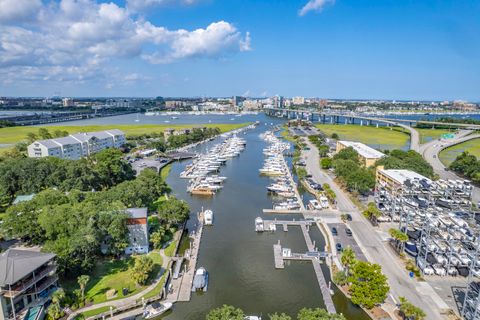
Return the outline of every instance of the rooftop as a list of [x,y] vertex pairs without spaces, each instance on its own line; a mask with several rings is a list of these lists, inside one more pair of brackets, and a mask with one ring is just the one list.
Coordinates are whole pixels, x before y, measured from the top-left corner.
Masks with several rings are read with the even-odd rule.
[[49,253],[43,253],[31,250],[9,249],[1,254],[0,255],[0,286],[12,285],[37,269],[55,257],[55,254]]
[[383,153],[362,143],[353,141],[338,141],[338,142],[347,147],[351,147],[361,156],[365,158],[374,159],[379,159],[385,156]]
[[402,184],[404,184],[406,180],[410,180],[412,181],[416,179],[421,180],[425,179],[427,182],[431,182],[431,180],[422,175],[410,170],[398,169],[378,169],[380,172],[394,180]]
[[147,218],[147,208],[128,208],[130,209],[126,209],[126,211],[130,216],[132,218]]

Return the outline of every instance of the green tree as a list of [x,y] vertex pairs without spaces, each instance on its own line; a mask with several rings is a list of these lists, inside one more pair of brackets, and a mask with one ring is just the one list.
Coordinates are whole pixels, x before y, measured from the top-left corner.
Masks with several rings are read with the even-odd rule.
[[70,134],[66,131],[64,130],[60,130],[58,129],[53,132],[53,137],[58,138],[67,136]]
[[146,255],[142,255],[142,256],[137,257],[136,256],[134,265],[131,271],[131,274],[132,278],[137,284],[142,285],[146,284],[151,272],[153,271],[153,267],[154,263],[151,257],[150,257]]
[[52,302],[51,304],[47,310],[47,314],[49,318],[49,319],[56,320],[62,317],[63,317],[64,313],[62,308],[61,305],[62,302],[65,298],[65,293],[63,289],[59,287],[52,295]]
[[407,241],[408,241],[409,238],[407,234],[397,229],[391,228],[390,227],[389,232],[390,236],[394,239],[396,243],[396,247],[399,252],[403,252],[404,243]]
[[375,203],[373,202],[369,202],[366,208],[363,212],[363,215],[372,222],[372,223],[377,224],[377,220],[382,214],[382,212],[377,208]]
[[327,158],[322,158],[320,162],[322,169],[328,169],[332,167],[332,164],[333,162],[331,158],[325,157]]
[[351,275],[348,280],[351,284],[350,289],[351,298],[352,302],[371,310],[375,305],[382,303],[386,298],[387,294],[389,291],[389,287],[387,283],[387,277],[381,272],[381,268],[379,265],[361,261],[357,261],[351,269]]
[[77,278],[78,285],[79,283],[80,291],[81,301],[83,302],[85,299],[85,290],[86,286],[90,280],[90,277],[87,275],[82,275]]
[[161,203],[158,210],[160,218],[164,220],[168,224],[176,224],[185,221],[189,216],[190,210],[188,205],[185,201],[177,199],[171,196],[168,200]]
[[349,275],[349,271],[351,267],[355,264],[357,260],[356,257],[354,250],[349,246],[343,250],[341,255],[340,260],[345,269],[345,273],[348,275]]
[[341,314],[332,314],[328,313],[325,309],[316,308],[314,309],[308,308],[304,308],[299,311],[297,318],[299,320],[346,320],[346,318]]
[[338,140],[339,138],[338,134],[336,133],[332,133],[331,136],[332,139]]
[[40,128],[38,131],[38,136],[42,139],[51,139],[52,137],[52,136],[48,130],[49,129],[44,128]]
[[341,150],[334,155],[333,159],[336,160],[342,159],[343,160],[349,160],[359,163],[359,156],[357,152],[353,147],[348,147]]
[[166,232],[164,226],[160,226],[159,228],[150,235],[150,241],[155,249],[160,249],[165,238]]
[[333,276],[333,282],[340,286],[346,285],[348,282],[348,278],[345,272],[346,271],[337,271]]
[[95,171],[98,173],[101,180],[103,188],[108,188],[126,180],[130,180],[134,178],[135,174],[130,164],[123,159],[123,155],[121,151],[117,149],[112,148],[108,148],[101,151],[97,153],[93,156],[93,160],[95,164]]
[[36,134],[32,132],[28,132],[27,135],[27,139],[29,143],[32,143],[38,139],[37,135]]
[[399,297],[400,302],[400,306],[399,309],[401,314],[405,320],[421,320],[425,319],[426,315],[424,311],[420,308],[416,306],[411,303],[404,297]]
[[292,320],[292,318],[284,313],[278,314],[279,313],[274,313],[276,314],[269,315],[270,320]]
[[207,314],[206,319],[207,320],[244,320],[245,315],[242,309],[236,308],[233,306],[227,305],[223,305],[223,306],[212,310]]

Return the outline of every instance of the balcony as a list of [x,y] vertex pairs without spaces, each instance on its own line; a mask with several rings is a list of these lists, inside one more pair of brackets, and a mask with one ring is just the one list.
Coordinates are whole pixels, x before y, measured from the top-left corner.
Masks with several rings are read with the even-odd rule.
[[[47,266],[35,271],[35,278],[33,275],[17,284],[14,285],[11,289],[7,288],[3,288],[0,293],[4,295],[7,298],[14,298],[21,294],[33,285],[38,282],[43,278],[51,273],[56,271],[56,265],[49,265]],[[40,293],[39,288],[37,287]]]

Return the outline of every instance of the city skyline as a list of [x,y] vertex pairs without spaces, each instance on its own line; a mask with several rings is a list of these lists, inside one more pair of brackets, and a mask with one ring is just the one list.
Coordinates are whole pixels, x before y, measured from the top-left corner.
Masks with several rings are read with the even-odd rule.
[[374,3],[340,0],[259,1],[169,0],[128,0],[124,2],[101,2],[86,0],[41,1],[37,0],[0,0],[0,96],[51,96],[58,92],[63,96],[129,96],[133,97],[170,96],[291,96],[319,97],[331,99],[414,100],[454,100],[479,101],[480,62],[475,53],[479,48],[480,22],[474,17],[480,6],[476,1],[436,1],[410,2],[378,1]]

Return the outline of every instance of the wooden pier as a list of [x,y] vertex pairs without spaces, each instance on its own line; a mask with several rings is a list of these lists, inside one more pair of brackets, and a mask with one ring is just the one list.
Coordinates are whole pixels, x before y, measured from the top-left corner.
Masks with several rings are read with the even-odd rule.
[[191,247],[188,251],[185,258],[188,262],[188,269],[186,263],[184,265],[186,269],[181,277],[172,281],[173,290],[173,294],[171,294],[167,297],[167,301],[174,302],[178,301],[183,302],[190,301],[192,291],[191,291],[196,269],[197,261],[203,229],[203,221],[200,216],[199,223],[197,229],[191,236],[193,240]]
[[266,230],[270,230],[270,225],[280,225],[284,226],[284,231],[288,231],[288,225],[300,226],[308,251],[307,253],[303,254],[297,253],[293,253],[286,257],[282,256],[282,248],[279,242],[273,246],[275,268],[280,269],[284,269],[284,260],[307,260],[312,262],[317,281],[321,290],[326,309],[330,313],[334,314],[336,311],[331,295],[330,288],[327,283],[321,268],[319,257],[327,257],[327,253],[318,253],[318,256],[313,255],[310,253],[317,252],[315,242],[311,240],[309,233],[309,227],[311,222],[302,220],[298,221],[293,220],[293,221],[278,220],[264,220],[264,225]]

